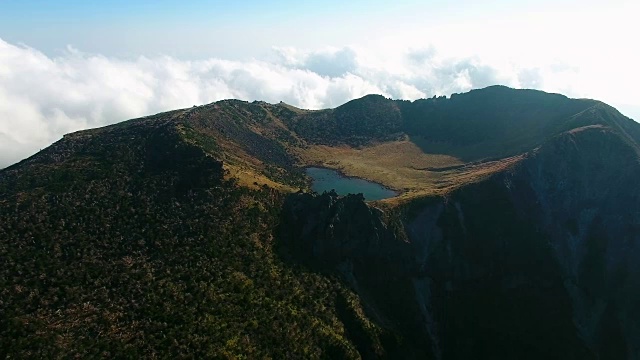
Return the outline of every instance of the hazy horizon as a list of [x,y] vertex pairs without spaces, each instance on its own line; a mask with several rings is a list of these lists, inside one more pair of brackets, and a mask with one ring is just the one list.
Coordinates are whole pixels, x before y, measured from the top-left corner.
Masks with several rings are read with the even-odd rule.
[[559,93],[576,98],[592,98],[611,104],[630,117],[640,121],[640,102],[635,95],[635,86],[640,80],[637,64],[640,59],[628,37],[639,30],[634,19],[640,5],[630,1],[600,3],[593,1],[544,1],[531,5],[492,1],[481,4],[463,0],[454,7],[434,2],[402,1],[393,3],[353,1],[346,5],[336,1],[311,4],[283,1],[267,3],[251,1],[228,4],[218,1],[196,1],[187,5],[174,1],[115,1],[103,5],[67,0],[52,3],[0,1],[0,169],[25,158],[56,141],[65,133],[115,123],[131,118],[231,98],[287,103],[310,109],[333,107],[370,93],[411,100],[455,93],[497,84]]

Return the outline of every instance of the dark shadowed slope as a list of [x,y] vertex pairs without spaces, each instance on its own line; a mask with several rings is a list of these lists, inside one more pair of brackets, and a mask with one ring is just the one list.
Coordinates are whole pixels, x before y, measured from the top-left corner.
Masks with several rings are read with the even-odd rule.
[[291,196],[284,213],[283,238],[289,241],[288,246],[298,251],[300,261],[318,269],[333,269],[365,300],[370,315],[380,323],[395,326],[409,340],[426,346],[432,358],[452,359],[541,358],[585,359],[637,359],[639,355],[640,293],[640,190],[637,180],[640,176],[640,160],[635,149],[619,134],[607,128],[595,126],[575,129],[549,140],[507,171],[495,174],[484,180],[458,189],[442,197],[428,197],[382,212],[365,204],[356,197],[340,198],[327,194],[315,198],[308,194]]
[[[114,357],[119,358],[422,358],[445,359],[492,358],[640,359],[640,249],[639,125],[603,103],[528,90],[493,87],[451,97],[404,102],[371,95],[329,110],[307,111],[284,105],[232,100],[131,120],[112,126],[70,134],[38,154],[0,172],[0,355],[18,358]],[[368,204],[358,195],[296,193],[310,186],[302,167],[319,164],[371,179],[405,193],[400,198]]]
[[284,194],[268,187],[254,189],[238,186],[237,179],[225,179],[224,164],[184,135],[180,118],[169,119],[178,112],[157,118],[136,120],[112,127],[70,135],[33,158],[0,173],[0,352],[11,357],[67,358],[74,357],[136,358],[145,357],[195,357],[232,358],[241,354],[253,358],[357,358],[359,354],[344,327],[359,329],[368,338],[368,352],[382,355],[382,331],[363,316],[357,297],[335,280],[283,264],[273,252],[272,230],[276,223]]

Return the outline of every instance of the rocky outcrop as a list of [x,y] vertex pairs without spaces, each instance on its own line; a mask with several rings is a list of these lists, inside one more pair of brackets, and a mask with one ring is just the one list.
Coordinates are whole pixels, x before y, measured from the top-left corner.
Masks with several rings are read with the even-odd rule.
[[[484,181],[466,186],[444,197],[423,199],[404,206],[401,212],[388,215],[366,203],[360,196],[350,196],[297,194],[290,197],[284,211],[288,242],[296,244],[301,260],[325,271],[337,271],[361,297],[372,318],[391,329],[397,329],[429,358],[444,359],[491,358],[640,359],[640,306],[640,265],[640,190],[637,186],[640,168],[635,148],[608,127],[594,126],[574,130],[555,137],[528,155],[517,165]],[[393,228],[386,224],[401,224]]]
[[393,231],[383,220],[383,214],[381,210],[366,204],[362,195],[349,195],[341,198],[334,191],[318,195],[300,193],[290,196],[285,204],[285,214],[287,231],[292,238],[301,239],[300,243],[294,244],[301,255],[310,261],[319,261],[329,266],[336,266],[347,260],[353,261],[357,260],[388,257],[392,252],[396,257],[402,245]]
[[572,301],[573,319],[579,333],[592,350],[605,358],[640,358],[640,294],[636,286],[640,283],[640,189],[637,185],[640,174],[640,165],[636,148],[624,138],[606,127],[588,127],[574,130],[558,137],[535,153],[522,167],[519,175],[521,183],[527,178],[539,207],[538,222],[548,235],[550,244],[562,271],[565,287]]
[[305,193],[293,194],[285,201],[279,233],[279,237],[285,243],[281,248],[294,260],[320,272],[337,274],[358,294],[366,309],[369,317],[391,332],[401,336],[403,340],[394,342],[386,351],[390,358],[428,358],[431,353],[428,338],[425,338],[424,329],[413,319],[418,312],[411,280],[407,275],[415,271],[415,262],[411,261],[411,246],[402,235],[400,228],[387,219],[383,211],[366,203],[361,195],[338,196],[334,191],[318,195]]

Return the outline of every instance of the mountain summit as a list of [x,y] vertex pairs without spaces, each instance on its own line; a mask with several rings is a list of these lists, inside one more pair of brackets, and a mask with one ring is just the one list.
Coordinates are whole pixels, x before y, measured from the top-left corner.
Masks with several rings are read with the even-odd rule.
[[[494,359],[499,358],[640,359],[640,125],[602,102],[495,86],[466,93],[409,102],[369,95],[333,109],[310,111],[282,104],[228,100],[126,121],[112,126],[72,133],[35,155],[0,172],[0,354],[10,358],[124,357],[129,358],[359,358]],[[367,203],[361,195],[313,194],[304,167],[320,166],[379,183],[398,192],[398,197]]]

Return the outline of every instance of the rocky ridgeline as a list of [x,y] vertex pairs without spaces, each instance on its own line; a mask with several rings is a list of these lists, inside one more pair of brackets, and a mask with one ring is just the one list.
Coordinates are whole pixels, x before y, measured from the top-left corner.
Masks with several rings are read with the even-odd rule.
[[[450,97],[407,102],[368,96],[335,109],[309,111],[278,105],[229,101],[132,120],[112,126],[70,134],[40,153],[0,172],[0,358],[111,358],[315,358],[470,359],[485,358],[640,359],[640,126],[603,103],[528,90],[492,87]],[[289,193],[266,186],[251,189],[242,185],[223,164],[296,188],[306,185],[298,152],[310,145],[367,145],[398,138],[413,140],[425,153],[450,155],[466,161],[480,162],[519,154],[518,161],[503,162],[492,176],[472,179],[443,196],[420,198],[378,208],[359,195]]]
[[[412,343],[411,347],[437,358],[459,358],[515,356],[522,358],[521,348],[531,347],[530,358],[562,356],[566,358],[638,358],[639,282],[640,244],[640,193],[634,185],[640,174],[638,162],[621,172],[622,164],[634,164],[635,149],[609,130],[601,127],[589,127],[560,135],[526,156],[524,160],[509,171],[495,175],[485,181],[467,186],[444,197],[417,200],[388,215],[369,204],[360,195],[339,196],[333,192],[319,195],[301,193],[290,195],[284,206],[282,231],[289,247],[297,249],[297,260],[320,270],[336,273],[359,294],[371,316],[390,328],[399,328]],[[612,181],[610,173],[619,173]]]
[[303,240],[295,244],[301,256],[311,261],[319,261],[330,266],[335,266],[346,260],[361,259],[383,256],[383,249],[391,250],[391,247],[399,246],[396,234],[383,222],[382,211],[365,203],[362,194],[341,197],[332,191],[318,195],[306,193],[300,193],[289,196],[284,206],[285,227],[289,238]]

